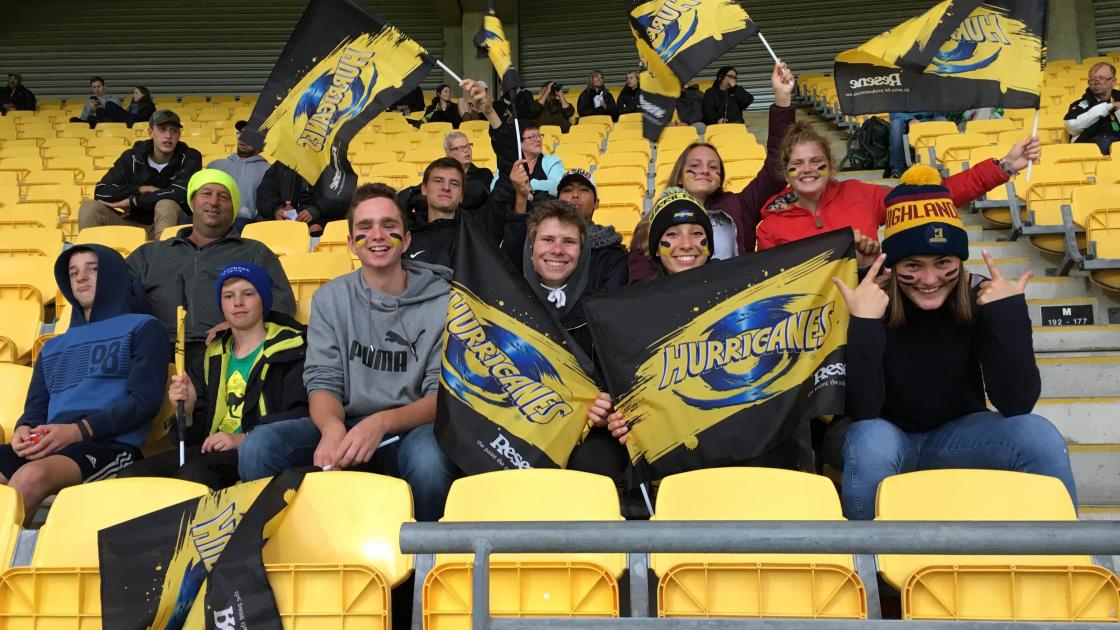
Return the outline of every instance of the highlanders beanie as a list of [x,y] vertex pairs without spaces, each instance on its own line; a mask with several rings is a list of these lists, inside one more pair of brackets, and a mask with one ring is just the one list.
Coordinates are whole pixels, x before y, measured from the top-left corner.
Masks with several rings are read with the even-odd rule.
[[238,216],[238,210],[241,206],[239,189],[234,179],[223,171],[208,168],[200,170],[194,174],[188,182],[187,193],[188,206],[194,211],[192,200],[196,191],[204,185],[214,183],[226,187],[230,194],[233,206],[232,221]]
[[670,187],[665,190],[655,203],[650,213],[649,223],[650,223],[648,250],[651,257],[656,261],[661,237],[671,226],[682,224],[699,224],[705,231],[709,252],[713,245],[714,240],[712,223],[703,206],[689,193],[682,188]]
[[253,285],[261,299],[264,316],[267,317],[271,310],[273,301],[272,288],[272,281],[266,269],[258,265],[246,262],[235,262],[228,265],[219,273],[215,285],[216,299],[219,311],[222,312],[222,289],[225,282],[233,278],[245,279]]
[[900,180],[900,184],[888,193],[884,201],[886,216],[882,249],[887,255],[885,266],[891,267],[904,258],[917,255],[951,255],[959,257],[962,261],[968,259],[968,237],[948,189],[942,185],[940,174],[932,167],[924,165],[916,165],[905,171]]

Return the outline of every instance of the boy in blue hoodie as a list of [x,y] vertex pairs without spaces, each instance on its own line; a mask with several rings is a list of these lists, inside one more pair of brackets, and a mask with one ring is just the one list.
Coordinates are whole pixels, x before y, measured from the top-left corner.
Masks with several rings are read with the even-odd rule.
[[155,317],[130,312],[130,274],[122,257],[116,251],[99,245],[80,245],[63,252],[55,263],[55,276],[61,292],[73,307],[70,330],[46,343],[35,365],[23,413],[17,423],[10,444],[0,446],[0,481],[21,493],[28,523],[44,499],[66,487],[111,476],[139,457],[152,420],[161,407],[169,359],[166,331]]

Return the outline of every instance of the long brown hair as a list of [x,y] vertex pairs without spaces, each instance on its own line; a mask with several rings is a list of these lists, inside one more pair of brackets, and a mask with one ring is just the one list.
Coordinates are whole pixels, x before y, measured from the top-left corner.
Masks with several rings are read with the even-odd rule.
[[706,142],[698,141],[690,144],[684,149],[678,157],[669,175],[668,186],[674,186],[683,187],[683,181],[684,167],[689,154],[694,149],[700,147],[705,147],[711,149],[716,155],[720,165],[719,184],[709,197],[717,197],[723,193],[722,187],[724,183],[726,174],[723,160],[715,146]]
[[[965,270],[964,261],[960,261],[960,266],[955,289],[949,295],[946,302],[956,321],[963,325],[971,325],[975,320],[976,309],[971,290],[971,275]],[[886,314],[886,327],[896,329],[904,327],[906,323],[904,303],[906,299],[899,286],[896,275],[892,273],[888,279],[885,290],[889,297],[889,302]]]

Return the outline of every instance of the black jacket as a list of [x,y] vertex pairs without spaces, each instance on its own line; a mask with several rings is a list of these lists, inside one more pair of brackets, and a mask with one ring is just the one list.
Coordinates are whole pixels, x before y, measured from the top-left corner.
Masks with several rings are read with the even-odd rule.
[[[243,432],[247,433],[257,426],[281,420],[305,417],[309,414],[308,396],[303,383],[303,371],[306,349],[305,327],[289,316],[273,311],[268,316],[265,321],[272,324],[259,357],[250,372],[243,405],[241,422]],[[219,403],[224,416],[225,401],[219,399],[225,381],[228,357],[232,354],[232,333],[227,330],[219,334],[207,347],[204,362],[193,365],[189,375],[198,395],[192,423],[187,430],[187,444],[199,445],[212,433],[212,429],[219,423]],[[262,417],[260,405],[263,400],[266,412]]]
[[409,112],[421,112],[425,108],[423,92],[421,87],[417,86],[416,88],[406,94],[389,108],[394,111],[398,107],[403,106],[408,108]]
[[699,123],[704,121],[703,104],[702,106],[704,96],[696,85],[691,85],[682,90],[677,105],[677,113],[679,120],[687,124]]
[[[589,86],[580,95],[577,102],[577,110],[580,117],[595,115],[607,115],[612,117],[612,119],[617,120],[619,111],[613,96],[607,89],[596,89]],[[594,97],[599,94],[602,94],[604,102],[603,107],[596,107],[594,103]]]
[[640,88],[631,88],[625,85],[620,92],[617,102],[617,110],[619,115],[630,113],[635,113],[640,111],[640,100],[639,98]]
[[[155,206],[159,201],[167,199],[177,202],[184,213],[191,214],[187,202],[187,185],[192,175],[202,169],[202,157],[199,151],[191,148],[184,141],[177,144],[168,163],[160,172],[149,166],[149,159],[152,153],[153,140],[136,142],[132,149],[125,150],[96,186],[94,197],[97,201],[112,202],[130,199],[131,207],[126,216],[131,220],[147,225],[153,224]],[[158,192],[140,193],[139,188],[146,185],[158,187]]]
[[266,219],[274,219],[276,210],[283,208],[289,200],[295,210],[308,210],[315,220],[321,218],[322,212],[317,203],[312,186],[297,172],[280,161],[274,163],[265,171],[256,193],[257,212]]
[[485,203],[472,211],[461,206],[454,219],[440,219],[428,223],[425,206],[424,221],[411,228],[411,245],[404,255],[409,259],[440,265],[453,269],[455,258],[455,247],[459,226],[459,216],[465,212],[473,218],[486,236],[496,245],[500,243],[505,227],[506,218],[513,214],[512,206],[515,194],[507,177],[500,177],[492,193]]
[[32,92],[22,85],[18,85],[13,91],[6,86],[0,88],[0,105],[10,102],[14,104],[16,110],[23,110],[32,111],[36,109],[36,98]]
[[[490,189],[494,176],[492,170],[476,166],[472,163],[466,171],[466,180],[464,188],[464,196],[461,208],[471,211],[479,209],[490,198]],[[398,194],[398,201],[405,210],[409,223],[409,229],[412,230],[427,222],[427,203],[421,191],[421,185],[416,185],[401,190]]]
[[428,106],[424,113],[423,122],[447,122],[457,129],[461,122],[461,117],[456,103],[450,102],[445,110],[438,109],[438,96],[437,101]]
[[702,103],[703,115],[703,123],[708,124],[716,124],[720,118],[725,119],[730,123],[743,123],[743,117],[742,112],[753,103],[754,97],[741,86],[735,85],[732,89],[725,91],[716,86],[709,88],[704,94]]
[[[1076,138],[1072,142],[1095,142],[1099,138],[1120,139],[1120,123],[1116,119],[1111,110],[1103,106],[1109,101],[1099,100],[1087,89],[1080,99],[1071,104],[1064,118],[1067,126],[1067,131]],[[1120,101],[1120,90],[1113,90],[1111,95],[1112,101]]]

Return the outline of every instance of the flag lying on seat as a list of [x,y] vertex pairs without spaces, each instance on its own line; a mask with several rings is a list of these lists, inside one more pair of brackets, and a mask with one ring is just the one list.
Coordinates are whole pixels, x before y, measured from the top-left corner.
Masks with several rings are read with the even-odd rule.
[[635,0],[630,13],[630,24],[639,55],[648,68],[640,74],[640,105],[643,115],[643,135],[651,141],[656,142],[663,128],[670,122],[683,85],[714,60],[758,31],[745,10],[733,0]]
[[834,69],[837,96],[844,114],[855,115],[888,112],[957,112],[980,107],[1039,108],[1048,3],[1035,0],[944,0],[924,14],[837,56]]
[[358,179],[347,157],[349,142],[369,121],[419,85],[434,64],[421,46],[353,0],[312,0],[303,14],[260,95],[247,126],[252,139],[256,129],[263,135],[263,152],[294,169],[328,199],[347,205]]
[[483,19],[483,24],[473,41],[480,57],[488,57],[501,82],[501,91],[495,90],[494,94],[506,94],[521,87],[522,83],[518,71],[512,63],[510,44],[506,38],[501,20],[496,16],[491,8],[489,12]]
[[851,230],[844,229],[797,241],[780,247],[707,264],[701,268],[634,285],[617,292],[587,299],[586,311],[601,368],[617,409],[632,425],[627,445],[632,460],[656,478],[688,470],[732,464],[761,456],[814,416],[843,413],[848,312],[843,298],[831,280],[835,275],[854,282],[856,269]]
[[460,219],[454,275],[443,342],[444,347],[435,434],[445,453],[468,474],[515,468],[564,467],[573,448],[587,431],[588,409],[600,390],[589,375],[593,370],[590,361],[564,328],[551,316],[519,272],[479,232],[472,219],[465,216]]
[[202,628],[204,623],[208,630],[225,628],[282,629],[279,614],[262,560],[261,549],[281,521],[289,503],[302,481],[305,471],[288,470],[275,477],[237,485],[103,529],[98,534],[101,583],[102,626],[107,630]]

